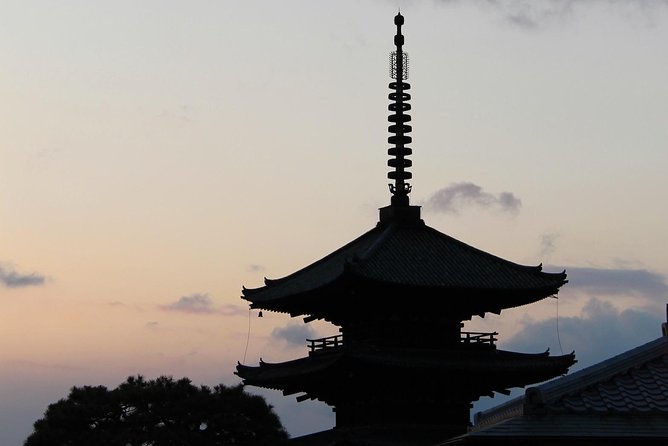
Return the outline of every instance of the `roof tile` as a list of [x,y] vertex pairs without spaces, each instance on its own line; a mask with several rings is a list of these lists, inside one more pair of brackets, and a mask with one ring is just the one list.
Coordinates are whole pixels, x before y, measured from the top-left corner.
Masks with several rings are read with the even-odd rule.
[[[527,389],[526,395],[504,405],[481,413],[476,416],[476,425],[471,433],[452,440],[446,444],[475,443],[475,439],[510,438],[588,438],[641,438],[668,441],[668,337],[662,337],[595,365],[547,383]],[[506,413],[512,413],[515,406],[523,407],[522,414],[509,417],[497,417],[502,408]],[[487,423],[487,419],[493,419],[495,423]]]
[[378,226],[339,249],[308,266],[284,278],[266,281],[266,286],[254,289],[243,289],[243,298],[250,301],[258,308],[268,304],[267,308],[298,295],[309,296],[334,285],[339,280],[348,277],[395,286],[407,286],[427,289],[454,290],[461,294],[471,291],[493,293],[494,297],[517,294],[531,299],[525,302],[505,304],[501,302],[497,305],[500,309],[536,301],[555,293],[566,281],[566,273],[544,273],[539,266],[524,266],[500,258],[468,245],[423,224],[404,225],[393,223],[386,226]]

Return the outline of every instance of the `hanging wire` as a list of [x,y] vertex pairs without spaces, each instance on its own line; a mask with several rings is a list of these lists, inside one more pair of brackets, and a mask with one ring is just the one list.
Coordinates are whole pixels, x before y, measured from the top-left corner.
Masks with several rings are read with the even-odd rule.
[[246,362],[246,357],[249,345],[250,336],[251,324],[251,310],[249,307],[248,314],[248,327],[247,338],[242,363],[245,364]]
[[555,295],[551,296],[556,299],[557,302],[556,307],[556,330],[558,343],[560,350],[562,356],[564,354],[560,338],[559,325],[559,300],[558,296]]

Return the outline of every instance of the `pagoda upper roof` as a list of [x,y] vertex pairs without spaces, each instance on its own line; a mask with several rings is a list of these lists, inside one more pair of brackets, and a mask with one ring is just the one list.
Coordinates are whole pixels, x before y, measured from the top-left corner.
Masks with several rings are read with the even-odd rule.
[[432,295],[442,295],[447,292],[455,293],[460,297],[474,296],[497,299],[483,311],[497,311],[503,309],[530,303],[556,293],[566,281],[566,272],[548,273],[542,272],[542,266],[527,266],[514,263],[480,250],[425,225],[421,219],[397,220],[382,221],[374,228],[337,250],[304,268],[280,279],[265,279],[265,286],[253,289],[244,288],[242,297],[251,302],[251,307],[287,312],[294,314],[313,314],[308,301],[324,296],[340,294],[341,289],[352,284],[372,284],[375,289],[380,291],[384,288],[409,288],[414,292]]

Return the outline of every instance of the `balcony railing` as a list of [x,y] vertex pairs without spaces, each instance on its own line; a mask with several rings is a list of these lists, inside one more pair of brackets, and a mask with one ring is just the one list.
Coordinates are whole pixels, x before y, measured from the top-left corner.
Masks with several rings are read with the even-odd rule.
[[487,332],[489,333],[481,332],[461,332],[460,341],[465,344],[487,344],[493,347],[498,339],[494,336],[498,336],[498,332]]
[[[342,334],[316,339],[307,339],[309,350],[310,348],[310,353],[319,352],[324,350],[337,349],[343,347],[344,343]],[[460,342],[463,344],[480,344],[494,347],[497,340],[498,332],[461,332],[460,337]]]
[[307,339],[308,344],[309,342],[310,353],[313,353],[317,351],[329,349],[343,347],[343,334],[323,338],[315,339]]

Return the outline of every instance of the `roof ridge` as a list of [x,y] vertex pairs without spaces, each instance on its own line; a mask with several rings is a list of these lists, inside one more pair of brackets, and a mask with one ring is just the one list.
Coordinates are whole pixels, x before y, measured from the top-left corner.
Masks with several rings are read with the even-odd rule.
[[571,374],[534,387],[528,388],[526,392],[526,402],[529,406],[547,404],[555,401],[567,395],[573,394],[591,386],[610,379],[615,376],[625,373],[631,369],[647,363],[656,358],[668,354],[668,337],[663,336],[654,340]]
[[360,254],[355,253],[352,259],[346,261],[347,264],[354,263],[361,261],[367,260],[392,234],[396,233],[398,224],[394,223],[387,226],[382,229],[382,233],[377,238],[369,247]]
[[[332,252],[302,268],[288,275],[274,279],[264,278],[264,282],[265,286],[270,286],[285,282],[294,276],[313,268],[333,257],[339,254],[343,251],[347,249],[372,233],[378,231],[379,227],[374,227]],[[247,288],[243,285],[242,288],[244,294],[248,292],[252,293],[265,287],[262,286],[253,288]]]
[[542,262],[537,265],[526,265],[509,260],[483,250],[460,240],[450,235],[440,231],[428,225],[425,225],[426,229],[451,239],[455,243],[466,249],[482,254],[495,261],[497,261],[502,264],[510,264],[516,267],[532,271],[541,272],[548,275],[561,275],[565,274],[565,270],[561,272],[556,273],[542,272],[543,266]]

